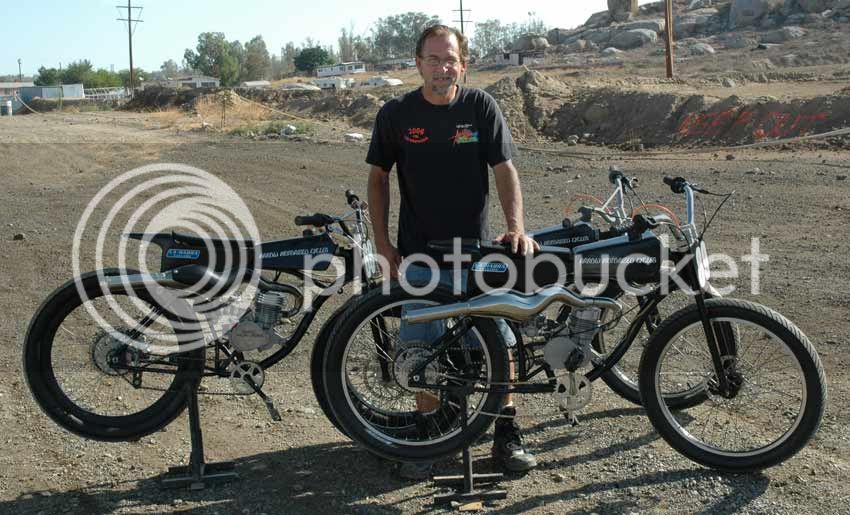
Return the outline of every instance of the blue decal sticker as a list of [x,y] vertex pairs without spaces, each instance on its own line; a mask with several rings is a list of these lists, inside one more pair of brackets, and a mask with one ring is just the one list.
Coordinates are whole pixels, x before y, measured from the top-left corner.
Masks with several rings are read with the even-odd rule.
[[472,271],[479,272],[504,273],[508,270],[508,264],[501,262],[476,262],[471,267]]
[[178,249],[174,248],[168,250],[166,254],[166,258],[183,259],[198,259],[200,256],[200,250]]

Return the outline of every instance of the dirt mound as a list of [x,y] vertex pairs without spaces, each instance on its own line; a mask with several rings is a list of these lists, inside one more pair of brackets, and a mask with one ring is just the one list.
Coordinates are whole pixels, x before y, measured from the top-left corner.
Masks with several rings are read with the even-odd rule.
[[553,113],[571,97],[571,90],[566,84],[533,70],[528,70],[516,80],[506,76],[485,90],[497,100],[516,141],[525,141],[538,138],[541,132],[545,131],[551,121]]
[[517,141],[527,141],[543,136],[551,140],[566,141],[573,135],[592,134],[591,141],[612,145],[641,143],[647,146],[708,143],[736,145],[823,132],[846,127],[850,124],[850,91],[844,90],[834,94],[811,99],[781,102],[770,96],[746,103],[735,95],[721,100],[700,95],[684,96],[675,94],[632,91],[609,87],[574,90],[565,84],[535,71],[527,71],[517,79],[504,78],[486,89],[499,103]]
[[210,93],[210,89],[178,89],[158,87],[148,87],[140,91],[135,92],[134,97],[126,104],[125,109],[135,111],[145,111],[165,109],[171,107],[178,107],[185,108],[194,104],[197,98]]

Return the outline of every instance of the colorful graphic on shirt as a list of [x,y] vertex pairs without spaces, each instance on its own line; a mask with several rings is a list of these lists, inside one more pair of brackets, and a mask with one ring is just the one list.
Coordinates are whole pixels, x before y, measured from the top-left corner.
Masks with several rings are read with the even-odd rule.
[[471,124],[466,124],[462,125],[457,125],[455,134],[452,138],[454,144],[459,144],[476,143],[479,141],[478,136],[478,131],[474,131]]
[[426,134],[424,128],[409,128],[404,136],[405,141],[411,143],[418,144],[427,142],[430,138]]

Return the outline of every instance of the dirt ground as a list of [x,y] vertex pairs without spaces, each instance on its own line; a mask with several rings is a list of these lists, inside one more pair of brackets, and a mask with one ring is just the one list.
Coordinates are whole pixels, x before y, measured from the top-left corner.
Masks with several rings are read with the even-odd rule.
[[[310,389],[309,358],[314,336],[335,305],[326,306],[306,338],[291,356],[268,372],[266,391],[275,398],[285,420],[272,423],[259,398],[202,397],[201,410],[208,461],[235,460],[241,480],[198,492],[162,489],[155,479],[171,465],[186,463],[189,449],[185,414],[162,431],[135,443],[109,444],[87,441],[59,429],[34,404],[22,375],[20,350],[29,319],[48,293],[71,277],[71,251],[75,226],[90,198],[112,178],[139,165],[161,162],[187,163],[215,174],[239,193],[251,209],[264,240],[298,235],[292,216],[320,211],[343,212],[343,190],[366,191],[365,144],[264,141],[157,129],[145,115],[118,113],[100,115],[79,113],[0,118],[0,366],[5,373],[0,385],[0,513],[429,513],[443,511],[432,507],[433,486],[399,479],[394,466],[355,447],[323,417]],[[761,251],[771,256],[762,273],[760,296],[745,290],[735,294],[774,307],[796,323],[811,339],[823,359],[829,384],[829,405],[819,434],[801,453],[787,463],[754,475],[727,475],[704,469],[678,455],[655,433],[641,409],[628,404],[599,383],[577,429],[569,427],[557,413],[555,400],[541,395],[519,400],[528,443],[542,465],[525,476],[512,476],[502,483],[509,491],[508,499],[484,509],[493,513],[850,513],[850,374],[850,258],[850,187],[848,153],[814,148],[734,152],[735,160],[726,160],[726,152],[626,158],[606,149],[578,147],[583,157],[523,151],[516,158],[525,198],[528,229],[560,223],[563,207],[574,193],[604,194],[608,166],[615,163],[640,179],[644,200],[665,202],[681,213],[684,207],[659,181],[663,175],[681,174],[717,191],[736,191],[736,196],[718,216],[708,236],[709,249],[739,256],[750,252],[750,237],[760,237]],[[480,471],[492,471],[487,441],[472,450]],[[491,196],[491,223],[496,231],[503,226],[495,195]],[[437,473],[459,473],[459,459],[439,463]],[[209,390],[227,390],[225,381],[210,381]]]

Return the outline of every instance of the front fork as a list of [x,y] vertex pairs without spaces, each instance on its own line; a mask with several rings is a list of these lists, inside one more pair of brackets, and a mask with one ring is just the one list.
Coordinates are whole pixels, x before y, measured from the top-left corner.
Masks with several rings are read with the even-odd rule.
[[705,302],[706,296],[701,287],[697,278],[697,263],[694,258],[689,268],[692,279],[691,283],[696,292],[695,300],[705,335],[714,370],[714,374],[717,379],[717,390],[720,395],[726,398],[731,398],[736,395],[739,384],[729,380],[735,372],[734,361],[725,362],[724,357],[735,356],[737,351],[733,330],[728,323],[718,322],[712,322]]

